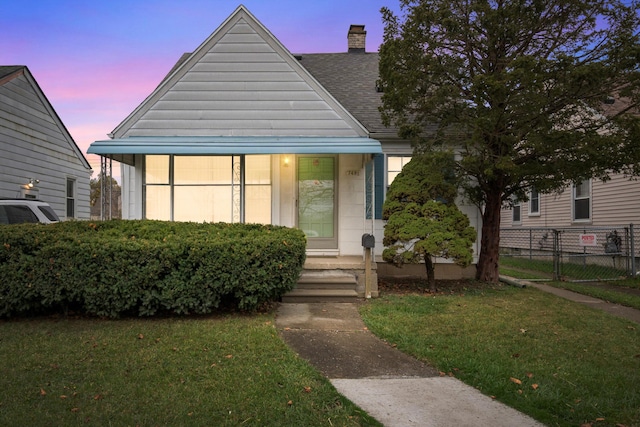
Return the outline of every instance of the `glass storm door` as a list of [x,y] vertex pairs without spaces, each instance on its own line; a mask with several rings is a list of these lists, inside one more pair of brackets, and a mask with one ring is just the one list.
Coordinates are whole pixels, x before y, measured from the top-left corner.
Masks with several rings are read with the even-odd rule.
[[309,249],[337,249],[337,241],[336,188],[335,172],[336,168],[336,158],[332,156],[300,156],[297,161],[298,169],[298,227],[306,233]]

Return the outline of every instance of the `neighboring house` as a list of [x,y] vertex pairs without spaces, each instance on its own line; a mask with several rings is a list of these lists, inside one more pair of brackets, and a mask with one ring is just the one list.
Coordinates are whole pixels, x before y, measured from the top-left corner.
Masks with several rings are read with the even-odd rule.
[[27,198],[38,199],[48,203],[62,220],[71,219],[89,219],[89,182],[92,171],[89,164],[60,119],[26,66],[0,66],[0,198]]
[[[93,142],[88,151],[122,162],[123,217],[187,221],[267,223],[301,228],[308,238],[307,259],[323,257],[335,265],[340,259],[350,258],[357,261],[356,271],[362,268],[363,234],[374,234],[376,239],[375,254],[381,254],[383,229],[381,208],[386,188],[413,154],[409,142],[399,140],[395,131],[382,126],[379,110],[381,94],[376,87],[378,76],[378,53],[365,53],[365,33],[363,25],[352,25],[348,34],[348,51],[344,53],[292,55],[245,7],[241,6],[191,54],[185,54],[155,90],[109,136],[113,139]],[[468,208],[473,225],[479,221],[476,208]]]
[[626,225],[631,223],[640,224],[640,182],[621,175],[612,175],[611,180],[604,182],[596,179],[586,180],[577,185],[573,185],[558,194],[538,194],[534,189],[529,194],[529,201],[516,203],[513,208],[503,208],[501,227],[568,227],[593,226],[600,227]]
[[[640,223],[640,181],[626,177],[621,174],[612,174],[611,179],[605,182],[597,179],[591,179],[566,187],[562,192],[555,194],[539,194],[533,187],[529,192],[529,201],[516,203],[513,207],[503,209],[501,217],[501,226],[505,228],[540,227],[551,227],[555,228],[588,226],[599,227],[621,226]],[[624,99],[610,99],[605,102],[604,114],[611,115],[627,110],[630,104]],[[638,114],[636,109],[632,114]]]

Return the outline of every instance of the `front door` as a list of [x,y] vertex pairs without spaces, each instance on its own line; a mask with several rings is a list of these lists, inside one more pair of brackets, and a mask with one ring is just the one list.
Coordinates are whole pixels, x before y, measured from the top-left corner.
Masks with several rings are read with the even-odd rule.
[[308,249],[337,249],[337,228],[336,199],[337,195],[336,178],[336,156],[300,156],[297,161],[298,183],[298,227],[303,230],[307,237]]

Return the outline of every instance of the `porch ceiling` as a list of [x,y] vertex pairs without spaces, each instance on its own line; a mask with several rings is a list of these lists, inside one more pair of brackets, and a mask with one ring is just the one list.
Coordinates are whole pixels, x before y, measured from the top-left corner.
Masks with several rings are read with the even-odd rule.
[[369,154],[382,153],[381,143],[377,140],[366,137],[272,137],[268,136],[242,137],[182,136],[163,136],[153,137],[133,137],[96,141],[90,145],[87,153],[107,156],[123,163],[133,165],[134,154],[218,155],[257,154]]

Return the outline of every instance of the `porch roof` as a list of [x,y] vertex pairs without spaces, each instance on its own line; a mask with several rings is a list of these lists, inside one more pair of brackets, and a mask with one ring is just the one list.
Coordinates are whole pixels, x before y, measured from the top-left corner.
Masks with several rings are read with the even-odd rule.
[[369,154],[382,153],[381,143],[377,140],[366,137],[306,137],[242,136],[233,137],[223,136],[138,136],[124,138],[94,141],[86,153],[106,156],[123,163],[133,165],[134,154],[220,155],[255,154]]

